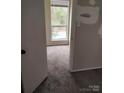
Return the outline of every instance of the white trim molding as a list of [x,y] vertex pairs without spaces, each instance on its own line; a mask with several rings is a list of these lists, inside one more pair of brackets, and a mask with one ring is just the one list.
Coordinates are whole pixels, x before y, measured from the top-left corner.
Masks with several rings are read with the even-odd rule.
[[84,71],[97,69],[101,69],[103,67],[94,67],[92,68],[79,69],[71,69],[70,72],[77,72]]

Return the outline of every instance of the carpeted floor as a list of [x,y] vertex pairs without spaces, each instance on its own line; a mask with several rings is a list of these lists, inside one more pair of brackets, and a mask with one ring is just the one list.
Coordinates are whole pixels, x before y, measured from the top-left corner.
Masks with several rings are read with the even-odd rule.
[[[69,71],[69,46],[51,46],[47,48],[48,61],[48,65],[49,75],[47,79],[33,92],[35,93],[101,93],[101,69],[97,70],[85,71],[81,72],[71,73]],[[93,90],[94,86],[96,90],[94,91],[91,90],[91,87]],[[99,88],[100,90],[97,89]]]
[[49,75],[47,80],[42,84],[38,87],[34,93],[78,93],[79,90],[76,85],[69,71],[69,46],[51,46],[47,48],[48,61],[48,65]]

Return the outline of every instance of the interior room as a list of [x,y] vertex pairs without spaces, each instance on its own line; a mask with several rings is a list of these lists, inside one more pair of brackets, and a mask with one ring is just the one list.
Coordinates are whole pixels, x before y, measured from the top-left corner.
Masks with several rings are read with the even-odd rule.
[[22,93],[102,93],[102,0],[22,0],[22,23],[21,21],[22,27],[22,34],[21,32],[22,40],[22,48],[21,52],[22,56],[21,58],[22,64],[21,66],[22,70]]

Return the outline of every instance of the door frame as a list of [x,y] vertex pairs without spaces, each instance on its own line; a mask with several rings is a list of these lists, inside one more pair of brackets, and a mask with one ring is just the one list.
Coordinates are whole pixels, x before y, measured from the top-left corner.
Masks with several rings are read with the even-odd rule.
[[70,11],[71,9],[70,13],[71,11],[70,15],[71,13],[70,17],[71,15],[70,22],[71,25],[70,30],[71,31],[70,38],[70,72],[73,72],[73,66],[74,58],[75,44],[75,38],[76,24],[76,14],[77,4],[77,0],[70,0],[71,4],[71,8]]
[[[74,44],[75,40],[75,33],[76,29],[75,31],[76,27],[76,22],[75,24],[76,18],[76,14],[77,0],[69,0],[69,9],[70,7],[69,12],[69,21],[68,21],[70,26],[68,27],[69,33],[69,39],[70,39],[68,43],[70,48],[70,57],[69,55],[70,61],[69,59],[70,63],[70,72],[74,71],[73,70],[74,55],[75,43]],[[55,44],[59,42],[51,43],[50,43],[48,39],[50,38],[45,39],[47,40],[47,45],[50,46]],[[49,6],[50,2],[49,0],[45,0],[45,1],[49,1],[45,3],[46,8],[51,9],[49,8],[50,4]],[[50,25],[48,29],[46,26],[46,32],[49,37],[49,32],[48,32],[51,28],[51,27]],[[46,18],[51,15],[47,14],[48,13],[48,11],[46,14]],[[63,45],[65,44],[60,44]]]

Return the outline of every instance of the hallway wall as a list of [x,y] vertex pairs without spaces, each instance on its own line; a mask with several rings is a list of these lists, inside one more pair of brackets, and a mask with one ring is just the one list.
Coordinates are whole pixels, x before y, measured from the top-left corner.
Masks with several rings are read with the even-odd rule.
[[[73,57],[74,57],[73,60],[72,70],[88,69],[93,68],[98,68],[102,66],[102,39],[100,34],[99,36],[100,27],[101,29],[102,19],[102,0],[77,0],[76,12],[76,16],[75,25],[76,23],[75,32],[74,48],[73,53],[74,54]],[[98,19],[96,21],[96,17],[97,15],[94,15],[92,16],[93,13],[92,13],[95,9],[99,10],[98,15]],[[84,8],[88,8],[86,7],[90,8],[85,11],[82,10],[84,10]],[[92,8],[95,8],[90,11],[92,12],[90,12],[88,11]],[[81,20],[83,20],[84,21],[82,23]],[[91,13],[91,15],[88,15],[89,12],[89,14]],[[82,14],[80,14],[81,12],[82,12]],[[84,12],[84,16],[83,14],[83,12]],[[85,18],[83,19],[82,17],[83,17]],[[89,3],[90,1],[90,5]],[[97,2],[94,2],[95,1]]]

